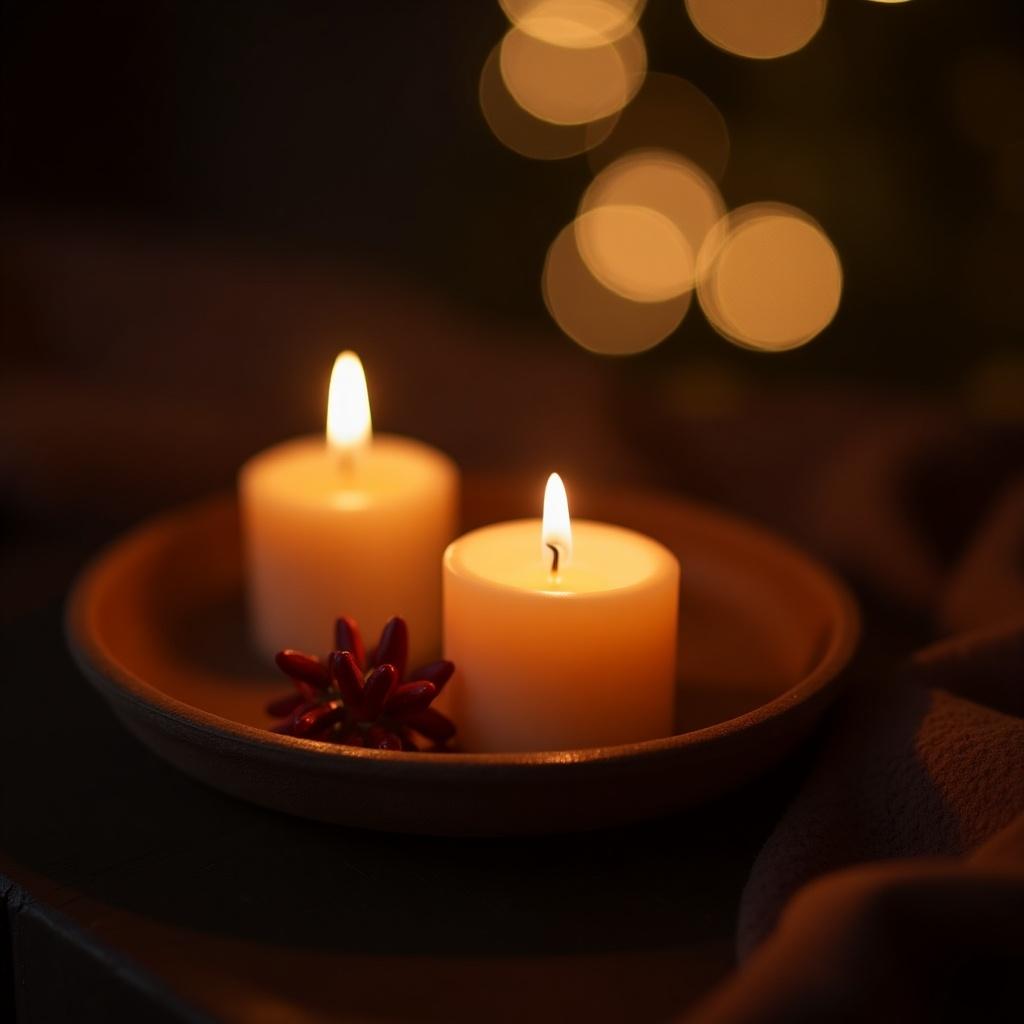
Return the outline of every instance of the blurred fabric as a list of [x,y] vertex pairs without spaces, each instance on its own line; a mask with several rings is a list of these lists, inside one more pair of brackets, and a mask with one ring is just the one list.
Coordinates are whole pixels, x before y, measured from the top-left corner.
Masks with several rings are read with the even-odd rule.
[[[847,700],[813,770],[754,864],[739,911],[738,947],[742,965],[736,977],[686,1019],[703,1024],[829,1020],[926,1021],[1011,1018],[1019,1009],[1019,981],[1024,961],[1024,510],[1020,478],[1004,487],[942,585],[936,585],[929,610],[941,630],[964,630],[915,654],[903,670],[866,679]],[[890,533],[909,541],[923,530],[895,499],[889,503]],[[905,560],[892,563],[891,589],[906,590]],[[880,585],[886,580],[883,560],[869,559]],[[890,495],[899,475],[867,493]],[[869,552],[866,533],[851,550]]]

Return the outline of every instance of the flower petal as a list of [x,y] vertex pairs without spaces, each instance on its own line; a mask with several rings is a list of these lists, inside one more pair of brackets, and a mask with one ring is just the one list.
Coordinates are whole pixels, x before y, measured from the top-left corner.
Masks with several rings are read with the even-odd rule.
[[281,734],[288,735],[297,735],[294,731],[297,723],[305,714],[319,706],[316,702],[303,702],[293,711],[289,718],[272,727],[271,731]]
[[339,616],[335,624],[335,649],[350,652],[353,656],[357,665],[361,670],[366,664],[365,652],[361,635],[357,622],[350,617]]
[[392,664],[388,663],[377,666],[367,677],[363,690],[362,704],[358,715],[364,720],[373,722],[380,714],[388,697],[398,678],[396,668]]
[[315,738],[319,734],[345,718],[345,707],[339,700],[318,705],[297,718],[294,722],[292,734],[299,737]]
[[406,670],[408,651],[408,631],[406,623],[402,618],[395,616],[388,620],[383,629],[374,657],[374,665],[388,664],[394,665],[398,679],[402,679]]
[[276,718],[283,718],[292,714],[298,707],[306,702],[302,694],[296,693],[287,695],[269,701],[266,706],[266,711],[269,716]]
[[304,653],[290,649],[285,649],[277,653],[275,660],[280,670],[294,680],[300,680],[313,686],[322,691],[327,691],[330,686],[330,673],[327,667],[319,659]]
[[384,710],[387,714],[400,718],[417,713],[426,709],[437,695],[437,688],[433,683],[427,680],[419,680],[396,687],[386,701]]
[[363,695],[362,673],[352,652],[345,650],[338,650],[331,654],[329,660],[331,675],[334,684],[346,705],[356,711],[362,703]]
[[409,681],[428,680],[434,684],[439,694],[453,674],[455,667],[453,662],[446,660],[437,660],[414,670],[409,673]]
[[405,718],[404,724],[429,739],[439,743],[444,743],[453,737],[457,731],[453,722],[442,713],[434,708],[428,708]]

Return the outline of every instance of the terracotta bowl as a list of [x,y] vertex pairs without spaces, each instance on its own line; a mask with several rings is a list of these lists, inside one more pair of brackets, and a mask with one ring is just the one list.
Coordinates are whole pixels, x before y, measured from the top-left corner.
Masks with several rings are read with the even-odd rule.
[[[751,779],[781,759],[808,735],[836,693],[859,636],[859,618],[855,602],[840,581],[806,555],[761,529],[704,506],[666,496],[573,487],[574,514],[627,525],[657,538],[677,553],[682,566],[678,718],[676,735],[628,745],[532,754],[426,754],[362,750],[279,736],[268,731],[263,703],[288,687],[250,652],[245,632],[237,511],[232,497],[217,497],[166,515],[119,540],[82,573],[69,598],[67,628],[72,650],[84,673],[128,729],[155,752],[191,776],[240,798],[300,816],[373,829],[452,835],[526,834],[616,825],[698,804]],[[505,478],[469,478],[464,487],[464,527],[533,514],[534,484]]]

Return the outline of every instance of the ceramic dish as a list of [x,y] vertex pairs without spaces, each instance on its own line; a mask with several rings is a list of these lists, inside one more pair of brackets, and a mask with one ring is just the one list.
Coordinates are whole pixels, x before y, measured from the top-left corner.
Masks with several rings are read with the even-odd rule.
[[[82,670],[127,728],[152,750],[189,775],[237,797],[293,814],[347,825],[394,831],[455,835],[525,834],[616,825],[698,804],[748,781],[780,760],[809,734],[838,689],[860,633],[857,608],[847,589],[826,569],[796,548],[761,529],[705,506],[658,494],[573,487],[573,514],[638,528],[674,550],[682,565],[677,734],[622,746],[524,754],[426,754],[353,749],[269,733],[263,703],[288,688],[281,676],[251,655],[245,632],[237,511],[233,498],[224,495],[172,512],[136,530],[103,552],[76,582],[69,600],[67,624],[70,645]],[[464,527],[537,513],[530,505],[537,487],[511,478],[469,478],[464,483]]]

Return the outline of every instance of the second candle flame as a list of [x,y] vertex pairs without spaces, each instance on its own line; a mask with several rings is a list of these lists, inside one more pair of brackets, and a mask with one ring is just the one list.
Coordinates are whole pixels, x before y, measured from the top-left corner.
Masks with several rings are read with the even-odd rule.
[[367,445],[372,437],[371,416],[365,375],[360,359],[354,352],[346,351],[338,355],[334,364],[329,387],[326,432],[329,445],[342,456],[350,457]]
[[563,482],[557,473],[552,473],[549,477],[546,485],[543,508],[542,539],[542,550],[545,561],[550,567],[552,574],[556,574],[570,563],[572,552],[572,536],[567,497]]

